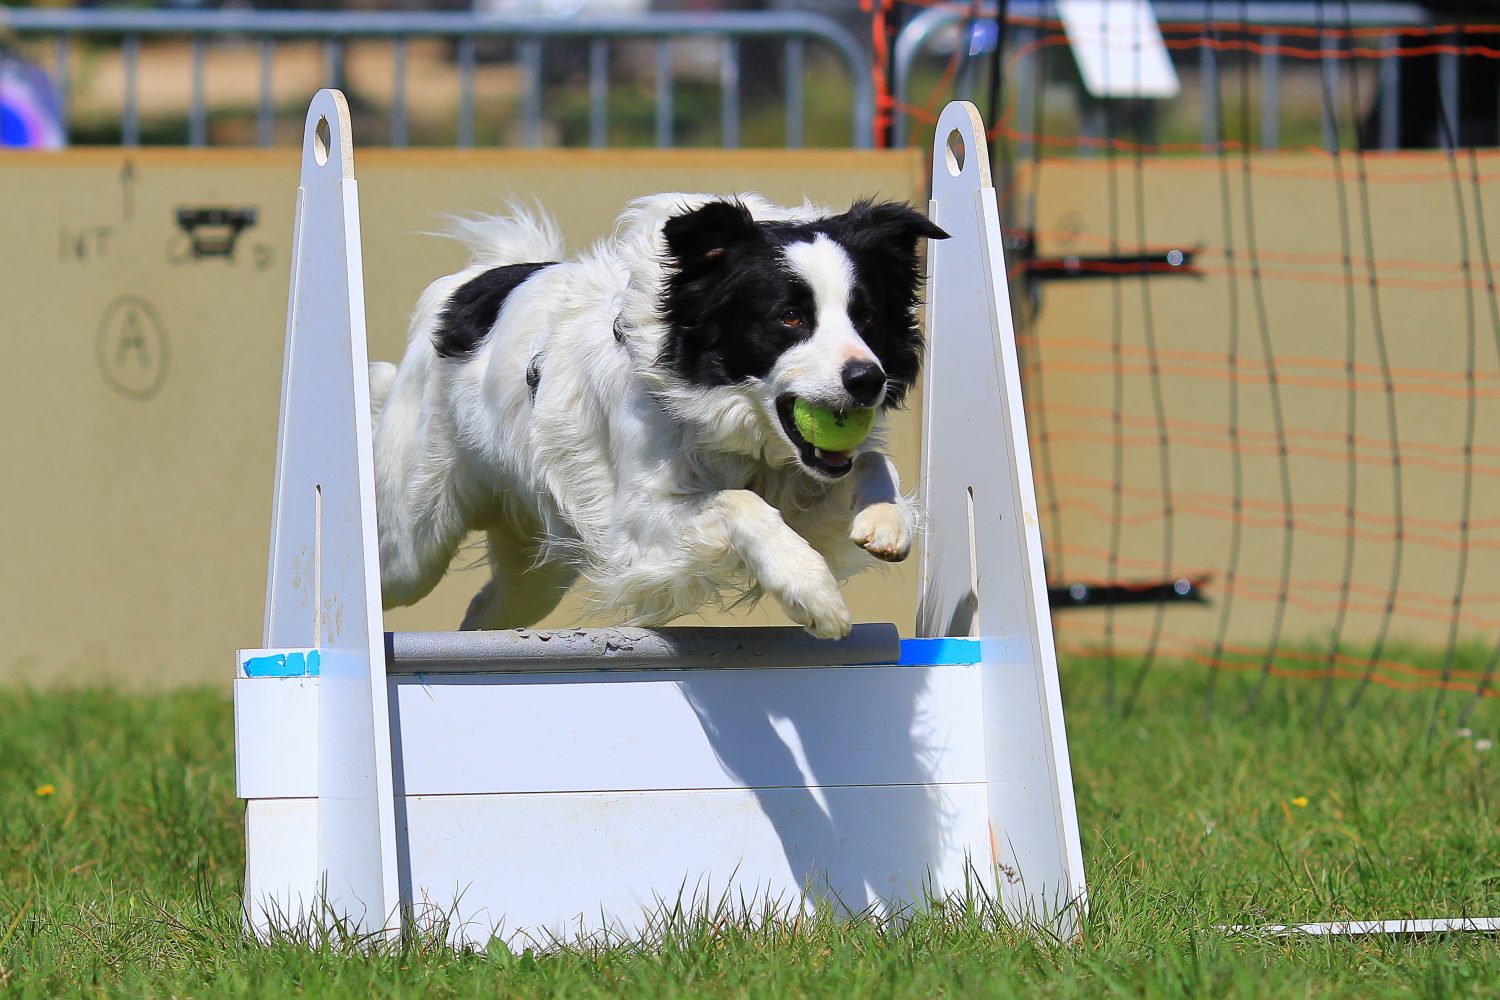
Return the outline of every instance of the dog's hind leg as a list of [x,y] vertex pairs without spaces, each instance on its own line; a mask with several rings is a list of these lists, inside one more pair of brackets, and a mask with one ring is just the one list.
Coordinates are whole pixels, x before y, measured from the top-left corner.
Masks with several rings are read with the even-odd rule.
[[536,541],[518,535],[507,528],[499,528],[488,531],[489,560],[493,575],[470,602],[461,626],[465,630],[514,628],[533,625],[556,607],[576,578],[576,572],[565,564],[536,561]]

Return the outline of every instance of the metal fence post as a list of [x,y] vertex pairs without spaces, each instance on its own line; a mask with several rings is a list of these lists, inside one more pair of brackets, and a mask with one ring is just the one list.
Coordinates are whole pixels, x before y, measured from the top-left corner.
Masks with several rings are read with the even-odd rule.
[[1395,52],[1399,47],[1399,36],[1389,35],[1384,38],[1384,48],[1388,54],[1382,58],[1380,68],[1380,84],[1378,90],[1380,104],[1379,135],[1379,148],[1394,149],[1400,144],[1399,121],[1401,90],[1400,64]]
[[207,116],[205,91],[205,76],[206,44],[204,36],[195,36],[190,40],[191,63],[191,87],[189,129],[189,146],[202,147],[207,143]]
[[124,87],[122,114],[122,145],[128,147],[138,146],[140,141],[138,95],[138,69],[140,40],[138,35],[127,35],[123,41],[122,49],[123,59]]
[[740,48],[736,39],[726,37],[723,41],[724,57],[720,69],[721,107],[721,145],[726,148],[738,148],[740,143]]
[[655,70],[656,74],[655,87],[655,146],[665,148],[672,146],[673,86],[672,46],[669,39],[658,39],[655,48]]
[[259,87],[257,117],[257,141],[261,147],[270,147],[274,141],[273,76],[274,41],[266,36],[257,40],[259,72]]
[[474,36],[463,36],[458,40],[459,102],[456,143],[459,148],[470,148],[474,145],[475,131],[474,88],[474,78],[476,54]]
[[1221,75],[1217,51],[1212,45],[1204,45],[1199,48],[1199,59],[1201,111],[1200,132],[1201,144],[1206,152],[1211,149],[1217,151],[1221,135]]
[[[1261,87],[1261,99],[1260,144],[1263,149],[1275,149],[1280,147],[1280,55],[1279,50],[1281,39],[1280,33],[1270,32],[1261,35],[1263,48],[1260,61]],[[1247,137],[1248,142],[1248,123],[1246,123]]]
[[608,46],[604,37],[595,37],[590,41],[589,62],[590,135],[590,146],[596,148],[607,146],[608,128]]
[[409,137],[407,99],[407,37],[399,36],[392,40],[393,82],[389,142],[392,147],[406,147],[409,143]]
[[529,148],[540,147],[542,134],[542,79],[543,57],[542,40],[534,37],[526,37],[519,42],[519,52],[523,73],[522,114],[522,145]]
[[789,148],[801,148],[804,144],[804,44],[802,38],[789,38],[784,45],[784,72],[785,145]]
[[1324,149],[1335,155],[1342,146],[1338,130],[1337,101],[1339,78],[1338,54],[1341,47],[1341,41],[1335,37],[1320,40],[1321,53],[1320,68],[1322,79],[1321,121]]
[[64,145],[69,141],[70,65],[70,36],[60,32],[54,39],[54,83],[57,93],[61,135]]
[[1440,121],[1447,125],[1440,128],[1440,145],[1447,150],[1464,145],[1458,57],[1455,50],[1462,42],[1462,37],[1449,36],[1448,45],[1438,58],[1439,72],[1439,107]]

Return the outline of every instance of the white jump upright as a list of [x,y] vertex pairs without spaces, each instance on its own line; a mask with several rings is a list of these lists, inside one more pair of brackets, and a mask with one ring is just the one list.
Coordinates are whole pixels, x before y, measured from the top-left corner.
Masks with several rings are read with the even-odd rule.
[[[921,552],[918,639],[899,640],[893,625],[861,624],[841,642],[814,641],[798,629],[684,628],[385,634],[380,611],[359,226],[347,106],[335,90],[317,94],[307,117],[288,322],[264,648],[238,652],[235,691],[238,795],[247,800],[246,926],[259,935],[339,924],[362,935],[389,936],[406,924],[439,928],[455,945],[542,945],[601,933],[636,935],[672,909],[799,912],[822,901],[839,909],[891,913],[957,892],[999,897],[1008,913],[1065,936],[1075,931],[1085,892],[996,213],[979,118],[970,104],[951,104],[939,122],[931,213],[953,238],[929,247],[927,416],[923,479],[930,522]],[[956,131],[967,155],[948,166],[948,140]]]
[[929,243],[922,475],[925,527],[919,549],[918,635],[980,637],[990,820],[996,843],[996,864],[1016,888],[1002,887],[1017,906],[1060,913],[1073,898],[1081,901],[1085,883],[1058,676],[997,199],[991,179],[983,121],[973,103],[949,102],[935,129],[929,217],[952,237]]

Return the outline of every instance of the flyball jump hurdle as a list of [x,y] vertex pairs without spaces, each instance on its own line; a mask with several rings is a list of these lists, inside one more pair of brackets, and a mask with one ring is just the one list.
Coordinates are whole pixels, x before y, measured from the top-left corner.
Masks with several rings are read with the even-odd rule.
[[347,108],[339,92],[321,90],[308,111],[298,196],[263,650],[240,650],[235,690],[238,794],[247,801],[246,923],[257,934],[338,920],[357,933],[392,934],[404,923],[441,922],[454,944],[527,943],[642,930],[659,908],[732,900],[798,910],[822,896],[847,909],[897,910],[930,897],[977,890],[998,898],[1009,913],[1069,935],[1076,926],[1084,883],[996,207],[979,116],[969,103],[951,103],[939,119],[930,214],[952,237],[928,247],[926,433],[922,472],[927,523],[920,545],[919,640],[898,640],[893,625],[863,624],[841,642],[816,641],[797,629],[624,629],[386,634],[381,613],[358,209]]

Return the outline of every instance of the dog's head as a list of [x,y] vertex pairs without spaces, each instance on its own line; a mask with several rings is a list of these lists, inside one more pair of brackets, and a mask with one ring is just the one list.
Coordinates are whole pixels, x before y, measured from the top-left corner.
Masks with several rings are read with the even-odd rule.
[[736,435],[772,461],[795,462],[815,478],[836,479],[852,468],[852,453],[816,450],[798,431],[791,415],[796,398],[838,411],[899,406],[918,376],[924,346],[916,310],[919,291],[918,240],[947,238],[947,233],[905,204],[864,200],[837,216],[794,211],[781,218],[757,218],[742,200],[714,200],[667,218],[662,229],[668,261],[660,305],[665,323],[657,361],[681,394],[695,390],[725,390],[754,404],[756,428],[736,428]]

